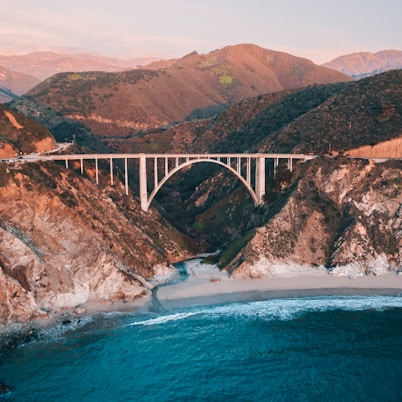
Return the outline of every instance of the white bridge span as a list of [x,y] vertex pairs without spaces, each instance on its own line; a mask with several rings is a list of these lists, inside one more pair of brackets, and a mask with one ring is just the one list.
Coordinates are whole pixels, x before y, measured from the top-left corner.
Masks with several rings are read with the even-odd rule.
[[[256,206],[263,203],[263,198],[265,194],[266,176],[266,160],[272,160],[274,169],[278,166],[280,160],[286,160],[289,170],[292,170],[294,160],[306,161],[318,157],[314,155],[296,154],[266,154],[262,153],[222,154],[141,154],[78,154],[56,155],[29,155],[22,157],[26,161],[51,160],[56,161],[64,161],[67,169],[70,161],[79,161],[82,175],[84,171],[84,162],[90,160],[95,162],[96,183],[99,184],[99,170],[98,161],[103,160],[109,161],[110,169],[110,184],[114,184],[114,161],[119,160],[124,161],[124,168],[125,190],[128,195],[129,187],[128,160],[139,160],[139,196],[142,210],[147,211],[157,193],[170,177],[180,170],[195,163],[207,162],[221,165],[238,177],[248,190]],[[148,183],[153,183],[152,191],[148,191]]]

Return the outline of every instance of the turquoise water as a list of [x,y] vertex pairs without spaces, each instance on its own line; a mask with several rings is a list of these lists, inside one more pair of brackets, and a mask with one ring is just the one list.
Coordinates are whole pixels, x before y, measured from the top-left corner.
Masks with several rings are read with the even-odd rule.
[[358,297],[330,297],[283,299],[209,306],[201,306],[157,312],[99,314],[48,329],[41,333],[40,339],[19,348],[1,359],[0,378],[12,386],[14,390],[0,399],[15,401],[397,401],[402,399],[402,297],[380,296]]

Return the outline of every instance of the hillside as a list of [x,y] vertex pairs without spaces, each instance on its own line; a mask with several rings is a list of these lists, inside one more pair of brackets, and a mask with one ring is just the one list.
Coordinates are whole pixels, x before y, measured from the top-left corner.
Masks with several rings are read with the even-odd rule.
[[93,183],[91,166],[87,165],[84,176],[53,163],[24,163],[0,164],[0,282],[0,325],[52,316],[65,309],[73,310],[87,302],[110,303],[132,301],[140,297],[149,297],[153,286],[152,281],[155,275],[170,272],[172,262],[189,257],[192,243],[173,228],[155,211],[146,214],[141,211],[138,201],[130,194],[126,197],[123,186],[116,180],[114,187],[108,185],[107,178],[102,176],[100,186]]
[[10,70],[0,65],[0,89],[3,89],[0,93],[0,103],[5,103],[13,99],[17,96],[20,96],[39,83],[39,80],[29,75]]
[[55,149],[57,145],[54,138],[46,128],[35,121],[0,104],[0,158],[6,158],[13,157],[17,154],[22,153],[40,152],[49,151]]
[[358,79],[395,69],[402,69],[402,51],[394,50],[386,50],[375,53],[362,52],[341,56],[327,63],[323,64],[323,66],[330,68],[343,73],[355,79]]
[[176,61],[172,66],[157,70],[136,70],[118,73],[101,73],[59,74],[43,82],[30,91],[27,95],[60,112],[65,116],[82,122],[93,131],[101,135],[118,135],[127,134],[140,130],[164,126],[183,120],[197,110],[209,108],[209,115],[214,114],[228,103],[269,92],[303,87],[311,84],[349,81],[349,77],[329,69],[315,65],[311,61],[286,54],[268,50],[252,45],[237,45],[224,48],[205,55],[200,55],[194,52]]
[[281,206],[275,213],[268,215],[263,224],[249,233],[240,250],[232,249],[231,257],[223,255],[220,260],[224,263],[230,261],[226,268],[230,270],[234,278],[259,278],[280,275],[287,267],[324,266],[333,274],[347,274],[353,277],[372,274],[380,275],[389,270],[402,270],[402,235],[401,231],[402,179],[400,162],[375,163],[371,161],[326,158],[322,160],[313,160],[301,169],[301,173],[295,176],[293,183],[279,199]]
[[[326,154],[348,153],[358,147],[379,145],[384,142],[400,138],[402,134],[402,70],[388,72],[354,82],[310,86],[305,88],[270,93],[247,99],[234,103],[226,110],[212,118],[182,123],[163,130],[150,130],[119,138],[110,137],[103,139],[110,147],[121,150],[126,149],[141,152],[242,152],[247,151],[286,152]],[[385,157],[392,155],[385,152],[374,154],[371,149],[370,156]],[[402,156],[394,146],[392,157]],[[377,146],[374,151],[381,149]]]
[[264,140],[263,149],[269,149],[277,152],[288,150],[300,152],[327,153],[341,153],[365,145],[373,145],[402,136],[402,70],[395,70],[357,81],[346,86],[344,90],[335,96],[331,97],[308,113],[301,116],[269,138]]

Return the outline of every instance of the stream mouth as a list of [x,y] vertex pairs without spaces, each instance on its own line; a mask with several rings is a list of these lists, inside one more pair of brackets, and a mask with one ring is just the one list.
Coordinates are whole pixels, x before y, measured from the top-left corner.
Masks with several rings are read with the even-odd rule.
[[160,282],[153,288],[152,293],[151,300],[149,304],[149,311],[155,313],[165,312],[166,310],[158,298],[157,295],[158,290],[163,287],[170,286],[186,282],[189,276],[186,265],[186,261],[174,264],[175,270],[171,273],[165,278],[159,278]]

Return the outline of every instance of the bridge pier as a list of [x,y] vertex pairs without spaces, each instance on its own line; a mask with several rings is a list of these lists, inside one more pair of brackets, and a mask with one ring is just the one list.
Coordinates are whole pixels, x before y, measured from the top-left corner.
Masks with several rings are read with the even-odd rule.
[[257,161],[256,166],[256,175],[255,180],[256,178],[255,188],[257,199],[257,200],[260,205],[264,203],[265,187],[266,180],[265,175],[265,158],[263,157],[259,157],[255,160]]
[[139,179],[140,195],[140,199],[141,209],[144,211],[148,211],[148,199],[147,180],[146,159],[145,154],[140,154],[139,163]]
[[110,183],[112,187],[114,183],[113,170],[113,160],[114,159],[110,158]]
[[125,192],[127,196],[129,192],[128,173],[128,165],[127,158],[124,158],[125,166],[125,173],[124,178],[125,176]]
[[291,173],[292,172],[293,164],[293,160],[294,159],[290,158],[288,160],[288,169]]

